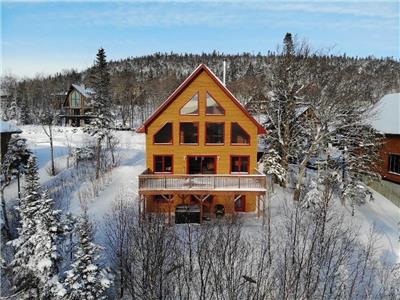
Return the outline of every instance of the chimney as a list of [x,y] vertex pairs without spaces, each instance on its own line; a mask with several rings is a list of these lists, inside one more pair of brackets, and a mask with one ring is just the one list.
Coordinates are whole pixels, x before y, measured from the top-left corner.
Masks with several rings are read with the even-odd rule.
[[227,61],[223,60],[223,83],[225,87],[226,84],[226,62]]

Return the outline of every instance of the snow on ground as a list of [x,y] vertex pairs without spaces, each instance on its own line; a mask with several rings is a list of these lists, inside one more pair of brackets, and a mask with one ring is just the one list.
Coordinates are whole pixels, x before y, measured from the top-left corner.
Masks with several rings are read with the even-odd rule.
[[[138,176],[145,168],[145,138],[143,134],[139,134],[129,131],[117,131],[115,133],[120,142],[118,149],[119,165],[108,174],[98,195],[88,202],[88,208],[91,218],[100,226],[104,216],[110,209],[114,200],[123,189],[129,199],[137,199]],[[361,228],[361,239],[366,239],[373,225],[380,237],[379,245],[382,257],[391,262],[400,262],[399,223],[400,219],[400,209],[391,202],[379,194],[373,191],[375,200],[357,208],[354,217],[351,217],[350,208],[338,205],[348,217],[348,221]],[[66,170],[66,158],[70,147],[81,147],[89,144],[92,138],[83,132],[80,128],[64,127],[55,127],[54,138],[56,165],[61,172],[55,178],[51,178],[46,171],[50,160],[49,141],[41,126],[20,126],[20,128],[24,132],[20,135],[28,140],[28,144],[38,158],[40,171],[41,183],[45,185],[52,181],[65,178],[68,180],[68,172],[74,172],[74,169]],[[71,187],[71,195],[68,209],[78,215],[81,211],[79,195],[91,182],[70,181],[77,186]],[[290,192],[277,188],[271,198],[271,207],[272,223],[274,218],[279,217],[284,197],[290,199]],[[244,217],[245,228],[249,234],[256,233],[262,222],[261,219],[256,219],[255,214],[249,214]],[[12,199],[16,197],[16,183],[12,183],[5,191],[6,199]]]

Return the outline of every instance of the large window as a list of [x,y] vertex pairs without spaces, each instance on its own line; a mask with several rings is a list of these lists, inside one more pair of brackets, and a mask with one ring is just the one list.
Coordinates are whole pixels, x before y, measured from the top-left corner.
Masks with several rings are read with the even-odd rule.
[[81,105],[81,97],[79,93],[75,91],[73,91],[71,95],[71,107],[80,107]]
[[173,135],[172,130],[172,123],[166,123],[154,136],[154,143],[157,144],[172,144]]
[[194,123],[184,122],[180,124],[180,143],[183,144],[198,144],[198,123]]
[[389,172],[391,172],[395,173],[400,174],[400,155],[396,154],[389,154]]
[[214,156],[188,156],[188,173],[191,174],[216,174],[216,157]]
[[214,98],[208,93],[207,92],[206,105],[206,114],[209,115],[224,115],[225,111],[224,110]]
[[231,159],[231,172],[234,173],[249,173],[249,157],[247,156],[232,156]]
[[231,130],[231,143],[234,144],[242,144],[246,145],[250,144],[250,137],[248,133],[237,123],[232,123]]
[[180,113],[182,115],[198,115],[199,111],[199,94],[197,93],[181,108]]
[[154,172],[167,173],[172,173],[173,167],[173,160],[172,155],[168,155],[160,156],[162,155],[157,155],[155,156],[154,157]]
[[209,144],[223,144],[224,142],[224,123],[206,123],[206,143]]

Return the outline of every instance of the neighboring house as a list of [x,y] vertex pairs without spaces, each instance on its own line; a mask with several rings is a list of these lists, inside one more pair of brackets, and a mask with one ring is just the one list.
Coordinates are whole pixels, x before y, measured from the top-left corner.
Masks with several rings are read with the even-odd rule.
[[400,184],[400,93],[396,93],[394,94],[389,94],[383,97],[378,103],[376,107],[376,115],[372,122],[373,128],[385,134],[384,143],[381,152],[382,166],[381,164],[380,173],[382,178]]
[[2,121],[1,119],[0,124],[0,140],[1,146],[0,159],[3,163],[3,159],[6,152],[7,152],[9,140],[11,139],[12,134],[19,134],[23,132],[12,123],[13,122],[7,121]]
[[76,84],[72,84],[69,89],[65,97],[63,106],[61,116],[64,120],[65,124],[78,127],[88,123],[90,117],[86,114],[92,111],[92,106],[91,104],[92,98],[95,94],[93,89],[82,86]]
[[208,67],[202,63],[160,106],[137,131],[146,134],[146,160],[147,170],[139,176],[139,190],[141,209],[146,212],[168,212],[170,217],[172,212],[182,208],[182,204],[197,206],[202,220],[204,215],[212,215],[223,206],[225,213],[258,211],[260,203],[265,199],[266,187],[266,176],[256,170],[257,164],[257,144],[258,136],[266,133],[265,129],[255,120]]

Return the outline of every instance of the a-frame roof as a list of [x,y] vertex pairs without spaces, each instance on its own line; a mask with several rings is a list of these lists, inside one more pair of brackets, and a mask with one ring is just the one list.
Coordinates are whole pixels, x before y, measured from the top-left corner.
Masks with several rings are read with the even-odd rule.
[[169,106],[184,90],[192,82],[203,72],[206,72],[213,80],[224,92],[241,111],[257,126],[258,130],[258,134],[265,134],[266,131],[262,125],[258,123],[244,107],[235,97],[225,86],[215,74],[204,64],[200,64],[192,73],[189,77],[185,79],[181,85],[157,108],[154,112],[144,123],[137,131],[139,133],[143,133],[147,132],[148,126]]

